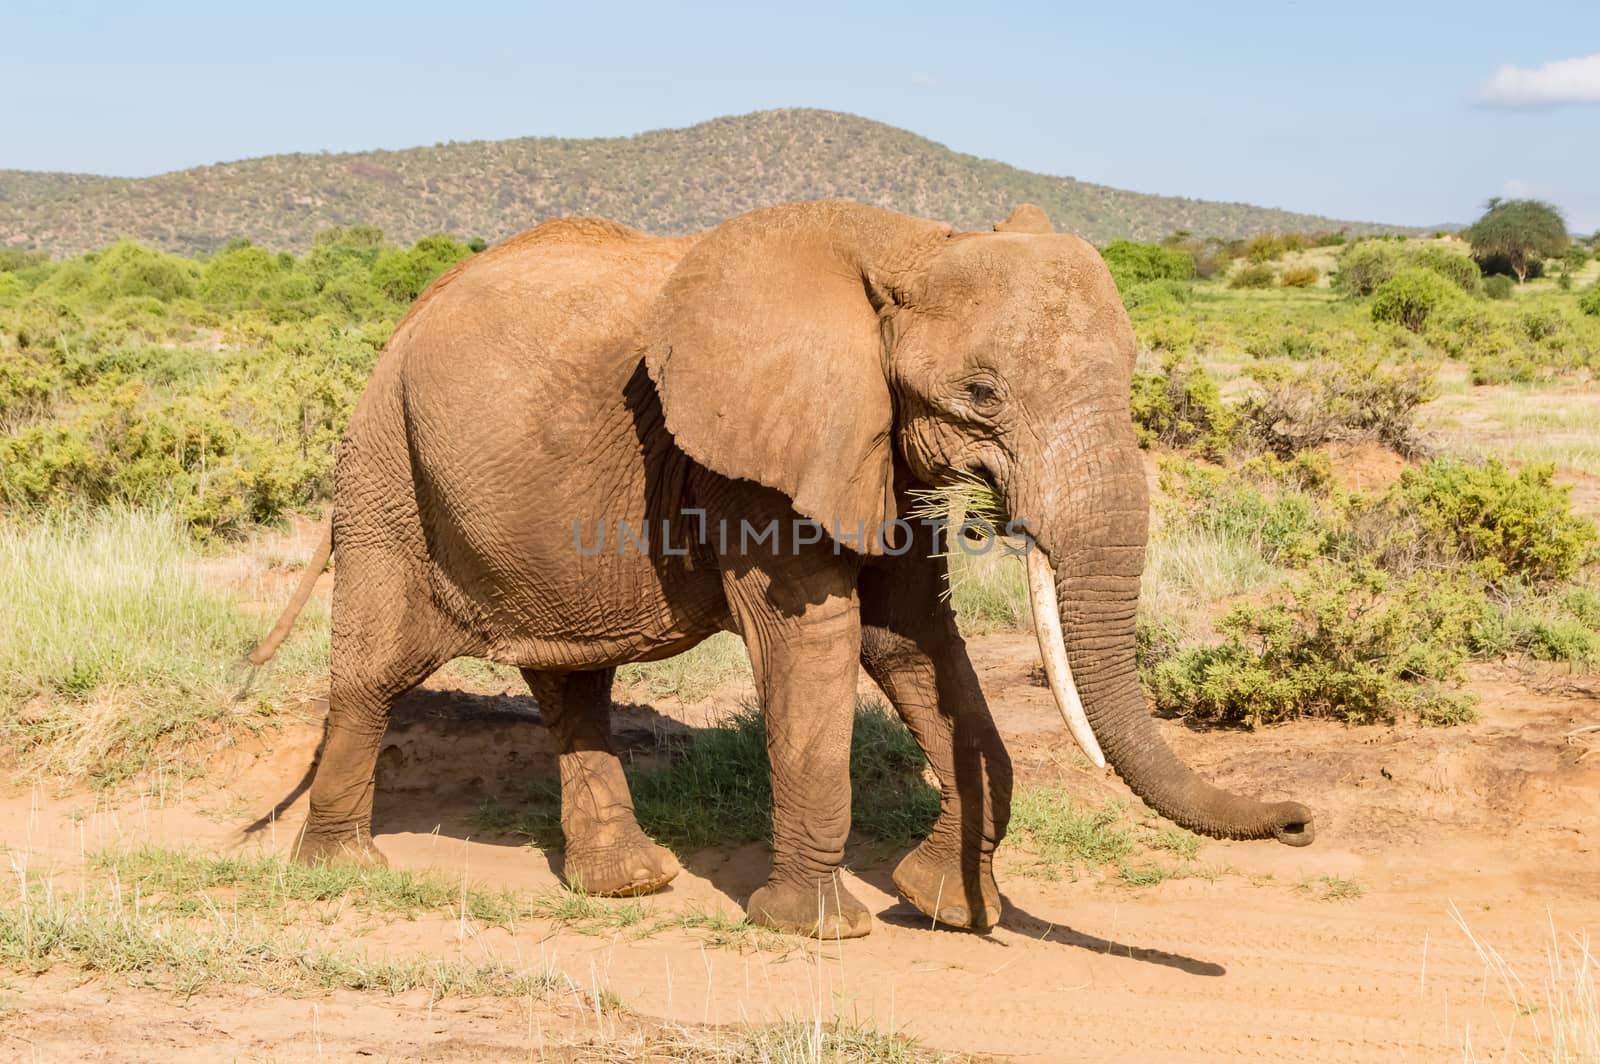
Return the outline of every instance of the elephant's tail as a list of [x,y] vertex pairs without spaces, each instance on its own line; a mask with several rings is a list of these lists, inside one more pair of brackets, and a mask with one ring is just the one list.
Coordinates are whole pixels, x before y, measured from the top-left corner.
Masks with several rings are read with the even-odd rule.
[[318,544],[293,595],[269,633],[245,658],[251,666],[260,666],[270,661],[291,630],[311,595],[316,582],[329,561],[332,551],[332,516],[324,522]]

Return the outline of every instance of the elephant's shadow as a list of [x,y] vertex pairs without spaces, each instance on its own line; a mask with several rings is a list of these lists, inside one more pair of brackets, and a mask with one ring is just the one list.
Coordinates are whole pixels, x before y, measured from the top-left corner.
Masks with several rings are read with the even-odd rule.
[[[372,829],[376,836],[398,833],[433,834],[484,844],[535,850],[559,877],[563,859],[559,828],[559,780],[555,746],[532,696],[418,688],[397,700],[379,757]],[[1213,962],[1102,938],[1026,911],[1012,898],[1006,896],[1001,928],[1030,938],[1174,968],[1198,976],[1222,976],[1226,970]],[[612,713],[613,744],[625,764],[662,763],[674,745],[694,742],[698,734],[711,730],[682,723],[643,703],[618,703]],[[730,860],[727,847],[713,847],[682,856],[686,867],[742,906],[764,879],[749,861]],[[898,897],[890,873],[899,854],[878,842],[853,847],[852,872],[892,897]],[[928,917],[900,899],[876,917],[887,924],[961,935],[973,933],[932,924]],[[247,834],[263,828],[306,793],[313,773],[309,771],[270,813],[246,829]],[[983,936],[1000,948],[1002,939]]]

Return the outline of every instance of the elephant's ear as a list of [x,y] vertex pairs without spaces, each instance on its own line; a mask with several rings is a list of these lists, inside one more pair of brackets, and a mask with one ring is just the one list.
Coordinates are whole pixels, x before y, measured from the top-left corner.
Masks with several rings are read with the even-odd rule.
[[1025,203],[1016,207],[1004,222],[996,223],[993,227],[996,232],[1028,233],[1033,234],[1047,234],[1055,232],[1054,228],[1047,215],[1042,209],[1032,204]]
[[786,494],[797,512],[847,536],[846,545],[876,554],[876,532],[893,513],[893,404],[884,366],[884,320],[895,312],[900,281],[948,238],[948,227],[852,203],[816,202],[761,209],[737,217],[707,234],[685,255],[664,288],[649,326],[645,365],[658,390],[667,427],[684,453],[720,475],[758,482]]

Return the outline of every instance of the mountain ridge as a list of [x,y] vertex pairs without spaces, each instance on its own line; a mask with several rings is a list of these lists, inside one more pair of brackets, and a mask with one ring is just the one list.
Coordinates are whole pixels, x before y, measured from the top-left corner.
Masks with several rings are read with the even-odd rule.
[[1025,200],[1042,206],[1060,229],[1074,231],[1099,244],[1117,238],[1153,240],[1181,228],[1203,236],[1240,237],[1285,230],[1345,229],[1352,233],[1412,231],[1416,228],[1347,221],[1273,208],[1134,192],[1026,170],[951,149],[907,130],[842,112],[782,109],[712,119],[695,125],[606,138],[527,137],[336,153],[288,153],[199,166],[139,179],[0,169],[0,246],[40,249],[55,255],[79,254],[126,236],[184,254],[206,253],[238,237],[275,249],[303,251],[316,229],[345,224],[377,224],[392,238],[410,242],[434,230],[498,240],[558,214],[599,214],[654,233],[675,234],[703,229],[744,210],[786,200],[848,198],[949,222],[961,228],[985,228]]

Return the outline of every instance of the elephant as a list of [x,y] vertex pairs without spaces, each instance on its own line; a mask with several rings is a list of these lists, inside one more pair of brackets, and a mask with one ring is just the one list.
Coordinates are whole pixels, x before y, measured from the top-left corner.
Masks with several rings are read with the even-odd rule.
[[895,889],[938,924],[987,930],[1002,916],[992,857],[1007,828],[1013,771],[946,597],[947,558],[938,529],[907,520],[914,492],[977,476],[1025,529],[1029,594],[1048,682],[1075,739],[1161,816],[1205,836],[1306,845],[1314,836],[1312,812],[1296,801],[1261,802],[1212,787],[1176,756],[1153,724],[1135,665],[1135,617],[1148,534],[1148,488],[1129,404],[1136,341],[1113,279],[1095,248],[1026,205],[992,231],[972,232],[850,201],[808,201],[752,210],[695,236],[659,238],[592,216],[548,220],[444,272],[400,321],[376,364],[337,453],[330,533],[298,593],[252,660],[271,657],[332,548],[336,553],[328,722],[297,857],[382,862],[370,834],[375,764],[393,700],[455,656],[474,656],[519,667],[558,746],[565,880],[595,894],[636,895],[662,888],[680,866],[639,828],[608,724],[615,668],[674,655],[723,630],[743,637],[765,718],[773,797],[770,877],[747,901],[749,920],[788,933],[844,939],[869,933],[871,915],[838,878],[852,816],[848,756],[859,668],[877,683],[923,749],[941,795],[936,826],[893,870]]

